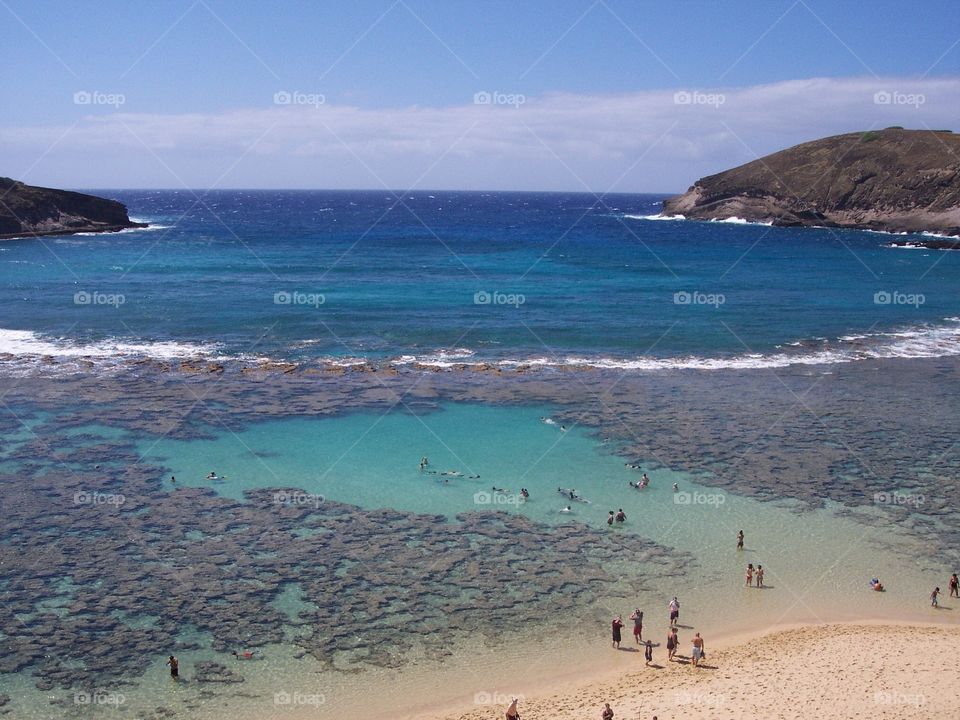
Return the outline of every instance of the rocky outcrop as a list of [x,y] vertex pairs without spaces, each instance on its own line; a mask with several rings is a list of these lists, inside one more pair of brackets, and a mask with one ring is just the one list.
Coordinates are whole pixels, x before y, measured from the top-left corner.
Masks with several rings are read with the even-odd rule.
[[700,179],[683,194],[664,201],[663,215],[682,215],[689,219],[716,220],[735,218],[784,226],[819,226],[865,229],[893,232],[926,232],[960,236],[960,137],[948,131],[909,130],[890,128],[880,131],[869,131],[833,136],[791,147],[729,170]]
[[31,186],[0,176],[0,239],[46,235],[59,235],[83,232],[113,232],[130,228],[142,228],[148,225],[131,221],[125,206],[119,202],[81,193]]

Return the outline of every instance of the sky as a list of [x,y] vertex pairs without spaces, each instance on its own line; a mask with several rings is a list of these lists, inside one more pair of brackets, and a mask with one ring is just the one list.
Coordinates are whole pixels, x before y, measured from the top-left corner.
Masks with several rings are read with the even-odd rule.
[[604,192],[677,192],[699,178],[808,139],[893,125],[960,131],[960,2],[797,0],[658,2],[608,0],[492,1],[360,0],[341,2],[174,0],[157,2],[0,0],[0,174],[38,185],[77,188],[283,188],[553,190]]

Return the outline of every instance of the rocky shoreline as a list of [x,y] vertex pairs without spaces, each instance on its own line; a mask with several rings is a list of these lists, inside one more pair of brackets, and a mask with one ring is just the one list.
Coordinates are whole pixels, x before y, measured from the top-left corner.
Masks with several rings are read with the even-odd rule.
[[[733,218],[785,227],[820,227],[871,230],[895,233],[929,233],[960,237],[960,137],[949,131],[905,130],[899,127],[884,130],[844,134],[804,143],[757,159],[744,165],[698,180],[687,192],[664,201],[661,214],[699,220],[727,220]],[[910,242],[935,249],[956,249],[937,239]]]
[[109,233],[128,229],[147,228],[148,224],[130,220],[126,206],[120,202],[82,193],[32,186],[8,178],[0,177],[0,240],[83,233]]

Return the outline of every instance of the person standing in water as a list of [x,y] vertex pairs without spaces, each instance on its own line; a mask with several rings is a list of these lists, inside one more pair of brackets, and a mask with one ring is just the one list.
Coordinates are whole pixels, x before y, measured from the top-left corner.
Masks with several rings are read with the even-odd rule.
[[744,550],[744,533],[742,529],[738,532],[737,539],[737,550]]
[[612,526],[614,522],[614,511],[610,510],[608,515],[607,522],[608,526]]
[[746,586],[748,587],[752,586],[753,582],[754,569],[752,563],[749,563],[747,567],[746,574]]
[[931,606],[937,608],[939,607],[938,598],[941,593],[940,588],[936,587],[933,591],[930,596],[931,602]]
[[624,626],[620,614],[612,620],[612,647],[619,650],[621,641],[621,630]]
[[953,573],[949,581],[949,597],[956,597],[960,598],[960,579],[958,579],[957,573]]
[[761,588],[764,584],[763,580],[764,576],[764,571],[762,565],[758,564],[756,571],[756,587]]
[[178,659],[174,656],[170,654],[168,661],[164,664],[170,667],[170,675],[174,680],[178,679],[179,675],[179,666]]
[[698,667],[701,658],[703,654],[704,644],[699,632],[697,632],[692,642],[692,658],[691,660],[693,667]]
[[671,600],[668,607],[670,611],[670,626],[672,627],[678,622],[680,605],[676,596]]
[[638,607],[629,617],[634,621],[633,634],[637,644],[641,644],[642,640],[643,613]]

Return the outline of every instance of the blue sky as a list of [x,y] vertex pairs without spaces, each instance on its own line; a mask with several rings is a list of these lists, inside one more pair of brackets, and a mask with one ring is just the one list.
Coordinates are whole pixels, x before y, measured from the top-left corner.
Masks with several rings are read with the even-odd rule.
[[[558,0],[551,2],[443,2],[364,0],[347,3],[301,2],[60,2],[0,0],[0,88],[6,101],[0,125],[0,172],[33,182],[81,187],[407,187],[521,189],[678,191],[704,173],[816,136],[891,124],[960,129],[956,82],[960,75],[960,2],[842,2],[815,0],[744,2],[639,2]],[[693,108],[672,100],[678,91],[724,99]],[[874,103],[875,92],[921,96],[924,102]],[[473,102],[478,92],[499,92],[487,108]],[[285,105],[274,100],[279,92],[295,99]],[[819,85],[790,85],[815,78]]]

